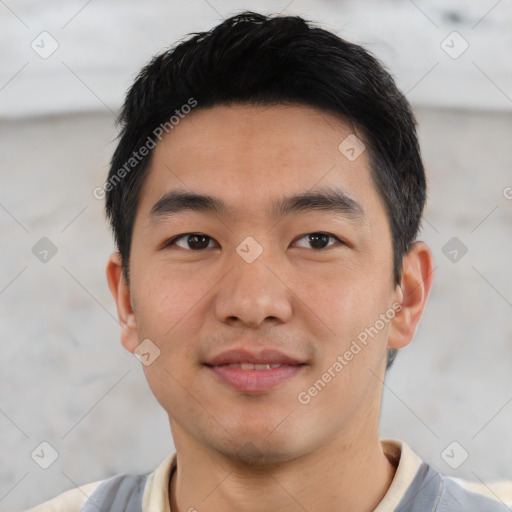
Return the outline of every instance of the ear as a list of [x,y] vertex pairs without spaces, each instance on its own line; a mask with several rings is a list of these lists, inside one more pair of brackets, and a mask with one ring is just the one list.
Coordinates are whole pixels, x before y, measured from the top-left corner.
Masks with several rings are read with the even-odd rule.
[[402,306],[396,313],[392,321],[388,343],[388,347],[400,349],[404,347],[412,341],[425,308],[433,277],[433,257],[430,248],[423,242],[415,242],[408,253],[403,257],[403,269],[401,282],[399,288],[397,285],[397,294]]
[[108,261],[106,269],[106,275],[109,287],[116,304],[121,331],[121,343],[131,354],[136,349],[139,343],[135,316],[131,303],[130,290],[122,271],[122,261],[120,253],[116,252],[111,255]]

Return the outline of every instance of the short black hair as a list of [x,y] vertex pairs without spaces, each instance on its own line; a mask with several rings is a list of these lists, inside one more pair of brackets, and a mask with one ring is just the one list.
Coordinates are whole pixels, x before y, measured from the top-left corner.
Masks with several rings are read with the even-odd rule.
[[[256,105],[301,104],[325,110],[354,125],[361,131],[370,159],[372,177],[386,208],[392,236],[394,280],[397,285],[401,278],[403,257],[409,250],[418,233],[426,196],[426,181],[416,131],[416,122],[408,102],[381,63],[365,49],[313,24],[298,16],[264,15],[246,10],[227,19],[209,31],[190,34],[188,38],[155,57],[141,71],[128,92],[118,120],[121,129],[119,142],[112,159],[108,179],[104,188],[106,195],[106,210],[122,260],[124,277],[129,281],[129,261],[133,226],[141,188],[146,178],[155,135],[173,128],[172,118],[179,120],[186,108],[209,108],[217,105],[246,104]],[[388,350],[388,368],[396,355],[396,349]]]

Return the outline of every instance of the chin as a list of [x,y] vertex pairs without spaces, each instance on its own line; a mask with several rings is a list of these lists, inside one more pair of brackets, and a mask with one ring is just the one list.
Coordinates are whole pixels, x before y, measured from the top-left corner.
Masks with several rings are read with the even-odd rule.
[[295,458],[288,450],[282,448],[280,449],[263,447],[259,447],[251,442],[246,442],[240,449],[235,452],[231,452],[228,456],[235,462],[239,463],[244,466],[259,467],[257,466],[268,469],[269,466],[276,466],[287,462]]
[[303,454],[308,453],[307,447],[294,446],[289,435],[284,439],[275,439],[271,440],[263,435],[258,438],[251,436],[242,436],[229,439],[222,446],[218,446],[217,450],[235,465],[239,465],[241,469],[249,466],[252,472],[259,467],[266,471],[272,466],[276,467],[287,463],[302,456]]

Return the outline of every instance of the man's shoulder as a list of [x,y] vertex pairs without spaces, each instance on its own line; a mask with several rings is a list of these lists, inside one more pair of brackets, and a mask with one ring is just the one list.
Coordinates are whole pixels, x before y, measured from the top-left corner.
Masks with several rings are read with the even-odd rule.
[[64,492],[51,499],[28,510],[25,512],[80,512],[82,509],[89,496],[91,496],[105,480],[99,480]]
[[113,510],[139,511],[143,509],[156,510],[164,510],[169,497],[167,491],[170,473],[176,466],[176,452],[171,452],[154,471],[138,474],[127,473],[117,474],[109,478],[90,483],[62,493],[54,498],[26,511],[27,512],[93,512]]
[[468,512],[485,510],[491,512],[511,511],[512,502],[512,481],[504,481],[484,483],[479,483],[452,477],[443,476],[443,489],[439,512],[458,510],[463,510]]
[[120,503],[123,507],[122,510],[137,511],[142,510],[142,502],[146,483],[149,473],[136,475],[132,474],[117,474],[107,479],[89,484],[67,491],[48,501],[26,512],[96,512],[100,510],[118,510]]
[[440,512],[510,512],[510,506],[512,502],[512,481],[486,484],[481,484],[447,476],[442,474],[424,462],[422,462],[412,482],[403,497],[396,511],[403,512],[416,512],[420,510],[433,510]]
[[397,512],[422,512],[426,510],[440,512],[510,512],[512,508],[512,480],[506,480],[491,482],[474,482],[442,474],[420,458],[405,442],[394,439],[382,440],[384,450],[389,459],[397,466],[395,477],[387,494],[377,512],[386,512],[390,510]]

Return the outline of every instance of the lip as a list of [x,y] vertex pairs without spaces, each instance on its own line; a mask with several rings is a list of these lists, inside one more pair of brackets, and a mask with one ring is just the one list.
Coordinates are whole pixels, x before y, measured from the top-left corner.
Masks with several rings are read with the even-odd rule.
[[303,370],[304,365],[283,365],[283,366],[266,370],[244,370],[237,368],[222,366],[207,366],[207,368],[215,374],[222,382],[239,391],[252,392],[264,392],[276,387],[296,375]]
[[245,362],[255,364],[265,364],[263,363],[289,365],[291,366],[303,364],[303,361],[291,357],[281,352],[274,349],[263,349],[257,353],[249,351],[246,349],[233,349],[224,352],[212,358],[205,363],[209,366],[216,366],[224,364],[239,363]]
[[[205,365],[210,371],[224,383],[238,391],[253,392],[264,392],[276,387],[300,373],[306,365],[299,360],[273,349],[265,349],[257,353],[242,349],[234,349],[222,353],[208,361]],[[236,367],[220,366],[234,363],[271,364],[280,364],[280,367],[261,370],[257,369],[245,370]]]

